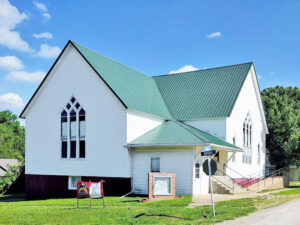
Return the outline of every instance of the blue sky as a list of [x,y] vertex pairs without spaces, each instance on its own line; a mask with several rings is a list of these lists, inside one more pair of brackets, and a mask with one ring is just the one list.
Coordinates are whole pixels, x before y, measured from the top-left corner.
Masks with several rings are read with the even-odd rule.
[[73,40],[113,59],[149,75],[167,74],[171,71],[199,69],[254,61],[261,89],[277,85],[290,86],[300,86],[300,65],[299,61],[300,57],[300,1],[206,1],[177,0],[145,1],[93,1],[89,0],[81,1],[68,0],[60,1],[34,1],[0,0],[0,110],[9,109],[18,114],[34,92],[42,78],[54,62],[56,57],[69,39]]

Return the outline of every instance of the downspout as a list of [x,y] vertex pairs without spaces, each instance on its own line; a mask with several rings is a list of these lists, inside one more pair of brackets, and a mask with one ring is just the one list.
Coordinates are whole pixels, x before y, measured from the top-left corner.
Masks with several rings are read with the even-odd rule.
[[130,153],[130,147],[127,146],[128,152],[129,150],[131,157],[132,155],[131,160],[131,191],[128,193],[120,197],[121,198],[123,198],[133,193],[134,191],[133,175],[134,174],[133,170],[134,172],[133,167],[133,159],[134,155],[131,151]]

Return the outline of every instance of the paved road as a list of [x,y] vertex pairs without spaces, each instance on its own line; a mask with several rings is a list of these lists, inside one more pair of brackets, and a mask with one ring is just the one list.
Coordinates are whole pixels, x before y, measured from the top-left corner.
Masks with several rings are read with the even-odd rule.
[[300,198],[298,198],[285,203],[280,205],[276,207],[265,209],[251,214],[247,216],[238,218],[234,220],[222,222],[217,224],[220,225],[274,225],[300,225]]

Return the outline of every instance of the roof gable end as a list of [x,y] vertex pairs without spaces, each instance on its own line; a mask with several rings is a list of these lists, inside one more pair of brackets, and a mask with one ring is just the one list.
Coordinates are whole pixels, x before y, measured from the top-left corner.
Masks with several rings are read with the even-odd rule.
[[205,119],[218,118],[224,118],[230,116],[233,107],[237,99],[239,93],[253,63],[251,62],[242,64],[228,66],[194,71],[176,74],[155,76],[153,77],[173,118],[174,119],[182,121]]

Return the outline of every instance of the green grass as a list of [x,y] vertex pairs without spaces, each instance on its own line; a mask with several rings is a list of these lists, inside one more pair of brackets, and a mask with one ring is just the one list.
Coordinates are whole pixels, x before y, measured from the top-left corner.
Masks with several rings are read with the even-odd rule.
[[284,189],[285,188],[278,188],[274,189],[268,189],[257,192],[259,193],[265,193],[279,190]]
[[300,187],[300,181],[290,181],[289,183],[289,187]]
[[[89,199],[80,199],[80,208],[76,209],[76,199],[54,199],[34,201],[22,201],[0,202],[0,223],[5,224],[9,223],[14,224],[80,224],[84,223],[93,224],[201,224],[209,224],[219,222],[228,219],[233,219],[239,216],[243,216],[255,211],[255,207],[253,203],[253,199],[241,199],[217,203],[216,206],[216,217],[212,217],[211,206],[205,206],[197,207],[192,209],[187,207],[191,200],[191,196],[186,196],[182,199],[148,202],[137,202],[142,198],[134,197],[129,197],[121,199],[117,197],[105,197],[106,208],[102,208],[102,200],[93,200],[93,207],[89,208]],[[5,201],[10,200],[6,197]],[[6,196],[0,198],[0,200]]]
[[271,194],[274,195],[300,195],[300,188],[295,188],[287,190],[274,193]]
[[229,201],[220,202],[216,204],[216,216],[213,217],[210,206],[201,206],[194,208],[186,208],[191,201],[191,196],[186,196],[182,199],[147,202],[138,202],[143,198],[137,197],[128,197],[121,199],[118,197],[105,197],[105,208],[102,208],[102,200],[92,200],[93,208],[89,208],[89,199],[79,199],[80,209],[76,209],[76,199],[55,199],[31,201],[24,201],[22,195],[0,196],[0,224],[95,224],[212,224],[223,221],[246,215],[260,208],[264,208],[270,205],[276,205],[295,197],[291,195],[287,196],[273,196],[272,200],[265,197],[237,199]]

